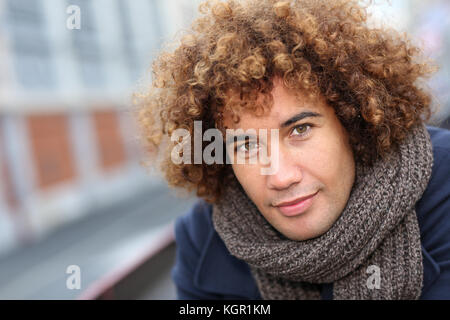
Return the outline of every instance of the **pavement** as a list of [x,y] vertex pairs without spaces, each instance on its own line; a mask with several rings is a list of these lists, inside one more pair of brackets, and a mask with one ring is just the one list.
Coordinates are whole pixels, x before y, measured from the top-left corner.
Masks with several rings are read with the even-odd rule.
[[[163,185],[155,185],[141,191],[125,202],[87,214],[84,218],[58,229],[39,242],[19,249],[0,258],[0,299],[75,299],[89,286],[145,251],[149,244],[157,239],[159,233],[183,213],[195,202],[195,198],[178,197],[174,192]],[[174,258],[175,249],[170,249],[163,254],[164,258],[158,260],[166,262],[156,270],[158,274],[152,276],[155,280],[150,288],[139,297],[122,295],[121,298],[158,299],[175,299],[175,290],[170,277],[170,268]],[[73,264],[80,268],[81,289],[69,289],[66,282],[71,274],[66,273],[67,268]]]

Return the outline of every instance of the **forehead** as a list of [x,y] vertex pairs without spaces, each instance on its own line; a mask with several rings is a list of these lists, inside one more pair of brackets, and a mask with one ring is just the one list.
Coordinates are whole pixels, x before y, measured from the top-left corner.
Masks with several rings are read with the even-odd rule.
[[[301,92],[293,92],[284,87],[284,85],[279,81],[274,81],[274,87],[271,93],[273,99],[273,103],[270,109],[266,108],[265,114],[261,115],[257,115],[250,111],[244,110],[239,113],[239,122],[233,121],[233,115],[229,110],[224,112],[224,125],[231,129],[244,128],[277,127],[289,118],[298,113],[304,111],[316,112],[324,115],[329,111],[323,97],[310,98],[305,94]],[[257,98],[261,101],[263,99]]]

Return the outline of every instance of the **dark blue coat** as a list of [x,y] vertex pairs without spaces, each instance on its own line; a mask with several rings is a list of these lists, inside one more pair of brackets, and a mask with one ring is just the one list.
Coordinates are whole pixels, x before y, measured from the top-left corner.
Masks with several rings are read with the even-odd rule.
[[[231,255],[213,227],[211,216],[211,205],[200,199],[184,216],[177,218],[175,226],[175,234],[177,246],[176,262],[172,270],[172,278],[177,288],[177,298],[182,299],[262,299],[247,264]],[[421,299],[450,299],[450,131],[433,127],[426,127],[430,133],[433,146],[434,162],[430,182],[421,199],[416,205],[416,209],[421,235],[424,271],[424,285],[422,291]],[[323,299],[332,299],[332,284],[324,284],[321,291]]]

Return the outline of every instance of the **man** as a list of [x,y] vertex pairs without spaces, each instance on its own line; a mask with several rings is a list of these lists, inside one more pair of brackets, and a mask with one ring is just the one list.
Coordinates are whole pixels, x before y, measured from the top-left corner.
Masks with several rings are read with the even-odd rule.
[[[208,2],[200,7],[203,15],[173,53],[162,54],[155,62],[153,87],[143,96],[139,117],[152,159],[163,159],[159,164],[170,185],[193,191],[201,198],[189,212],[176,221],[177,260],[172,272],[180,299],[450,299],[450,131],[424,125],[430,116],[430,95],[417,84],[417,80],[430,74],[433,68],[420,60],[420,51],[400,36],[381,29],[371,29],[367,24],[366,10],[356,1],[231,1]],[[198,121],[202,124],[201,129],[214,130],[214,144],[198,140]]]

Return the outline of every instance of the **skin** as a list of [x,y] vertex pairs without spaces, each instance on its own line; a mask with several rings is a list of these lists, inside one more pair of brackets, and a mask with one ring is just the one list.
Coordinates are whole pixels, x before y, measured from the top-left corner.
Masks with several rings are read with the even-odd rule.
[[[240,114],[240,122],[234,123],[229,114],[224,113],[224,123],[228,128],[237,129],[266,129],[269,137],[266,141],[248,140],[227,144],[227,153],[235,152],[235,157],[243,157],[247,159],[245,164],[232,163],[232,167],[235,175],[248,196],[255,204],[267,221],[284,236],[292,240],[301,241],[317,237],[327,232],[338,219],[346,205],[355,179],[355,163],[347,132],[336,116],[334,109],[321,98],[309,101],[303,96],[297,97],[286,89],[279,79],[274,79],[274,88],[272,92],[274,104],[268,113],[259,117],[249,113]],[[261,147],[266,147],[271,157],[270,136],[270,129],[279,129],[278,150],[279,169],[269,175],[263,175],[260,170],[262,163],[250,164],[248,158],[258,154]],[[301,214],[288,217],[279,210],[278,204],[316,193],[310,207]],[[280,124],[303,111],[314,112],[321,116],[308,117],[282,128]]]

